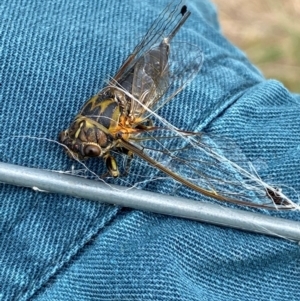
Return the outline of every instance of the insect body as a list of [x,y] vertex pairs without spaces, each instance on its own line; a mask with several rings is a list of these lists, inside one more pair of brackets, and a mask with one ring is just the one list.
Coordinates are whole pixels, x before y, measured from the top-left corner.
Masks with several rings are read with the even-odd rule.
[[[169,60],[170,42],[184,22],[186,21],[190,14],[187,10],[186,6],[172,8],[167,8],[152,26],[143,40],[136,48],[132,55],[127,59],[114,79],[117,84],[105,88],[86,102],[80,112],[76,117],[69,129],[60,133],[60,141],[67,146],[69,154],[74,158],[83,159],[95,157],[101,157],[105,159],[108,170],[112,176],[117,177],[119,173],[115,159],[110,154],[110,150],[114,149],[124,152],[124,146],[122,142],[129,140],[132,135],[140,134],[141,129],[146,130],[144,114],[145,112],[145,107],[152,108],[158,101],[169,86]],[[131,93],[133,97],[138,99],[138,102],[123,92],[125,91]],[[166,23],[163,23],[163,18],[167,19]],[[165,33],[167,36],[160,40]],[[126,152],[131,153],[128,149]],[[161,31],[160,35],[157,33]]]
[[[244,160],[242,154],[238,152],[234,144],[231,147],[225,139],[221,146],[204,133],[196,133],[179,130],[167,123],[157,115],[157,111],[172,99],[200,71],[204,56],[198,47],[185,43],[174,43],[173,38],[190,15],[186,6],[179,3],[175,6],[170,5],[163,11],[152,25],[142,40],[135,48],[106,87],[86,102],[68,129],[60,133],[60,142],[65,145],[70,156],[79,160],[90,158],[100,157],[105,160],[108,171],[112,177],[116,177],[120,174],[117,162],[111,153],[116,152],[123,153],[130,158],[135,155],[180,183],[206,196],[222,201],[232,202],[236,204],[264,208],[288,209],[297,208],[296,204],[291,201],[278,189],[262,181],[248,165],[240,165],[236,163]],[[159,125],[153,123],[154,116],[163,123]],[[276,199],[269,197],[274,194]],[[149,142],[148,148],[145,143]]]

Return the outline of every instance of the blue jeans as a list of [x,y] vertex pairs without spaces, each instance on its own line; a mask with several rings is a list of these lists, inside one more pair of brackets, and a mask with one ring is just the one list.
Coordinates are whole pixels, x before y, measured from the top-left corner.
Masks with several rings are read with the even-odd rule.
[[[246,300],[299,300],[300,254],[299,246],[292,242],[176,218],[126,209],[60,195],[42,193],[31,189],[0,184],[0,246],[0,300],[7,300]],[[12,0],[1,6],[1,102],[0,161],[20,165],[62,171],[71,170],[73,162],[56,143],[32,138],[41,137],[57,140],[58,133],[67,127],[83,103],[103,86],[108,74],[112,76],[168,1],[79,1],[35,1],[23,2]],[[265,79],[241,51],[228,42],[221,34],[215,9],[209,1],[191,0],[188,4],[192,14],[175,39],[199,45],[204,54],[204,62],[200,75],[162,111],[172,124],[186,130],[199,131],[203,129],[234,140],[245,154],[255,163],[263,162],[266,167],[261,177],[300,190],[299,166],[300,97],[289,92],[280,82]],[[172,193],[158,181],[144,188],[159,192]],[[275,213],[268,213],[298,220],[298,212]],[[90,166],[96,173],[102,163],[98,159]],[[180,188],[180,194],[188,198],[188,189]]]

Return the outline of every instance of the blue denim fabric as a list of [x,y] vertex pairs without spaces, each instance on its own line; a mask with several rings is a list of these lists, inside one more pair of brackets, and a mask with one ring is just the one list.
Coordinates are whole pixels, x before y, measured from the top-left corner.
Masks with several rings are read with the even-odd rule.
[[[31,189],[0,184],[0,300],[202,300],[300,300],[300,250],[298,245],[288,241],[166,216],[124,209],[60,195],[41,193]],[[80,1],[11,1],[0,4],[1,19],[0,26],[1,71],[0,84],[1,106],[0,161],[27,166],[55,170],[70,170],[73,163],[58,145],[49,141],[33,139],[28,137],[44,137],[55,140],[60,130],[65,129],[84,101],[100,89],[109,75],[113,74],[168,1]],[[178,34],[178,39],[198,45],[204,52],[204,65],[198,77],[161,112],[177,127],[197,131],[203,129],[232,138],[250,159],[264,161],[267,167],[261,176],[300,190],[299,168],[300,164],[300,107],[299,96],[291,93],[279,82],[265,79],[240,50],[231,45],[221,34],[215,9],[209,1],[188,1],[192,16]],[[157,182],[148,185],[148,190],[168,192],[168,188]],[[299,212],[280,214],[288,218],[299,219]],[[188,189],[181,188],[180,194],[188,196]],[[94,164],[96,171],[101,163]]]

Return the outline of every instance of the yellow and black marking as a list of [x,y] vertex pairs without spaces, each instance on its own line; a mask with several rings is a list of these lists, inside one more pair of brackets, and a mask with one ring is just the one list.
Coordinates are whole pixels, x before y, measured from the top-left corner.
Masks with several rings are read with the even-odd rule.
[[119,104],[113,98],[104,99],[99,95],[95,95],[86,103],[80,113],[81,116],[84,116],[97,122],[109,130],[113,130],[117,127],[119,120],[121,114]]
[[[125,154],[131,159],[133,155],[132,151],[122,145],[122,141],[136,141],[133,136],[137,136],[144,131],[149,131],[152,127],[152,121],[144,118],[145,106],[151,109],[161,97],[168,81],[168,75],[169,43],[190,14],[186,6],[179,4],[174,7],[170,5],[163,11],[142,40],[136,47],[133,52],[125,61],[110,84],[96,95],[90,98],[84,105],[68,129],[60,133],[60,141],[67,147],[69,155],[80,160],[92,157],[101,157],[105,160],[109,173],[115,177],[119,175],[117,163],[109,153],[113,150]],[[138,103],[134,98],[138,98]]]

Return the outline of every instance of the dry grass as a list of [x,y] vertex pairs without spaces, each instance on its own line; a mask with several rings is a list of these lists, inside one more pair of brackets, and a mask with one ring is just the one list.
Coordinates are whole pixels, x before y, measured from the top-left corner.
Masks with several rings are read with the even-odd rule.
[[268,78],[275,78],[283,82],[286,87],[294,92],[300,92],[300,7],[300,0],[254,0],[250,1],[240,0],[212,0],[218,8],[220,20],[223,32],[234,44],[245,51],[250,59],[264,74]]

